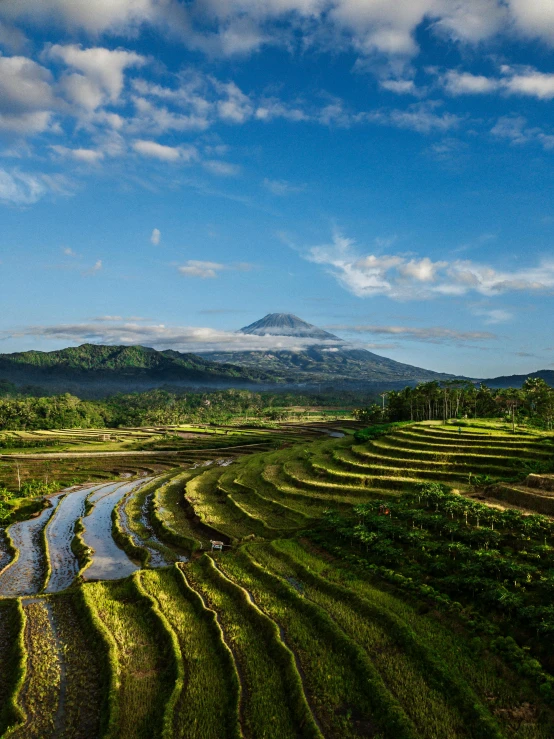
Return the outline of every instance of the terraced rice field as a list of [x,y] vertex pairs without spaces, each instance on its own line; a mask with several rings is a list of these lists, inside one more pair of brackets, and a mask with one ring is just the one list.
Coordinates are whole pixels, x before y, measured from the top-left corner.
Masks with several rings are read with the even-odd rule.
[[[486,620],[434,593],[431,580],[413,585],[395,569],[408,562],[431,568],[443,527],[433,503],[412,513],[404,501],[417,499],[422,483],[442,483],[464,495],[468,535],[489,525],[467,518],[485,516],[474,504],[475,496],[500,498],[499,486],[517,486],[523,471],[550,463],[554,446],[548,438],[481,428],[458,430],[448,426],[417,424],[362,442],[349,435],[313,439],[256,454],[214,456],[148,477],[68,489],[45,529],[47,517],[32,519],[27,541],[8,530],[13,544],[21,543],[41,563],[26,583],[3,579],[18,560],[0,574],[0,736],[216,739],[358,738],[422,739],[510,737],[548,739],[554,736],[554,699],[550,697],[551,632],[542,634],[545,662],[531,668],[511,642],[498,642],[509,622],[491,615],[488,635]],[[525,551],[515,548],[514,561],[530,561],[540,551],[544,588],[550,585],[554,546],[548,522],[530,517]],[[367,566],[371,556],[384,556],[379,537],[422,542],[417,559],[411,542],[404,562]],[[375,500],[400,516],[383,513],[376,535],[368,528]],[[476,536],[466,555],[488,561],[488,551]],[[532,651],[536,643],[518,627],[513,633]],[[464,535],[463,506],[451,518]],[[512,534],[498,523],[495,535],[510,543]],[[421,495],[444,495],[443,488],[430,487]],[[526,527],[526,519],[514,518],[514,532]],[[534,494],[553,497],[547,483]],[[211,551],[211,540],[222,541],[223,551]]]

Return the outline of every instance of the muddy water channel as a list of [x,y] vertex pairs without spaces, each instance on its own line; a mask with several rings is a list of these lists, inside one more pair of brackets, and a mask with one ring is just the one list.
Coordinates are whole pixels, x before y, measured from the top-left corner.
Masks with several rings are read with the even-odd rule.
[[132,562],[124,551],[117,546],[112,537],[112,512],[116,504],[124,497],[145,481],[137,480],[128,483],[108,485],[92,493],[89,499],[95,505],[90,514],[83,519],[85,530],[83,537],[86,545],[94,551],[92,558],[92,564],[84,571],[83,576],[85,580],[118,579],[129,575],[139,568]]
[[2,527],[0,530],[0,571],[9,563],[10,559],[10,555],[8,549],[8,545],[5,531]]
[[50,497],[51,507],[41,512],[39,516],[25,521],[14,523],[7,529],[14,545],[18,551],[18,556],[6,568],[0,576],[0,597],[14,597],[22,595],[33,595],[40,591],[44,574],[44,558],[41,543],[41,534],[43,528],[55,510],[64,493]]
[[79,567],[77,560],[71,549],[71,544],[74,534],[75,523],[84,514],[86,498],[98,490],[107,487],[103,485],[95,485],[68,491],[66,496],[60,502],[47,527],[46,536],[50,558],[51,572],[45,591],[49,593],[59,592],[69,587],[78,573]]

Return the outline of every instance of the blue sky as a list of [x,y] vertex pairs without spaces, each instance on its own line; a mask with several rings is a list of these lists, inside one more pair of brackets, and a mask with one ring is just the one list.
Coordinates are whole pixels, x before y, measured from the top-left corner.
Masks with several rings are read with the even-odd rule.
[[292,312],[378,353],[427,368],[484,377],[553,367],[554,185],[554,5],[547,0],[400,0],[394,4],[383,0],[128,0],[4,0],[0,7],[0,208],[1,242],[0,351],[59,348],[84,342],[133,343],[191,351],[271,347],[275,340],[236,336],[233,330],[274,311]]

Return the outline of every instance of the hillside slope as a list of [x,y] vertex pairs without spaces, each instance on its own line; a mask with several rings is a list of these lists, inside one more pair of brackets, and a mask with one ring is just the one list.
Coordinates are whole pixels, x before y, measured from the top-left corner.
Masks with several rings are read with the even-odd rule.
[[161,351],[141,346],[110,346],[83,344],[83,345],[50,352],[32,351],[0,355],[0,377],[18,384],[36,384],[49,389],[67,389],[84,386],[90,388],[97,384],[106,389],[130,389],[157,386],[164,384],[236,384],[269,382],[274,379],[254,368],[242,368],[224,363],[215,363],[193,354],[186,354],[171,350]]

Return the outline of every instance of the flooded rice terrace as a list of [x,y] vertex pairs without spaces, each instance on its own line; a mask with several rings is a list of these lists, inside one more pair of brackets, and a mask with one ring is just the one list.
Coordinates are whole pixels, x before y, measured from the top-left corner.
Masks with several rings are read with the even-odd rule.
[[30,595],[38,593],[42,586],[44,559],[41,543],[42,530],[48,519],[52,516],[64,493],[60,493],[50,498],[51,507],[44,510],[36,517],[28,520],[12,524],[8,530],[11,539],[18,552],[18,554],[0,575],[0,596],[7,597],[14,597],[22,595]]
[[139,568],[115,542],[112,536],[112,511],[119,501],[136,488],[145,483],[145,479],[124,483],[116,483],[105,486],[91,494],[89,499],[94,505],[94,509],[82,520],[85,527],[83,538],[86,545],[94,551],[91,564],[84,572],[82,577],[86,580],[117,579],[125,577],[131,574]]
[[[149,536],[144,542],[131,526],[125,505],[118,511],[116,506],[126,498],[130,500],[141,487],[151,481],[151,476],[139,479],[106,483],[95,483],[66,489],[50,498],[50,506],[33,518],[12,524],[5,529],[0,529],[0,598],[34,596],[40,593],[57,593],[69,588],[80,573],[84,580],[110,580],[124,578],[140,568],[113,539],[112,518],[116,509],[121,527],[135,544],[149,550],[149,567],[161,567],[171,564],[164,555],[164,545],[157,539],[147,515],[152,496],[147,496],[140,509],[140,523]],[[77,523],[80,519],[83,525],[81,532],[82,540],[89,551],[90,563],[83,571],[72,548]],[[186,561],[186,557],[178,555],[170,560]],[[9,544],[10,538],[15,550],[15,557]]]
[[70,586],[79,571],[79,564],[71,548],[75,524],[80,517],[84,515],[86,498],[98,489],[106,487],[102,485],[95,485],[67,491],[67,495],[60,502],[46,529],[46,537],[50,559],[51,573],[44,592],[51,593],[58,592]]

